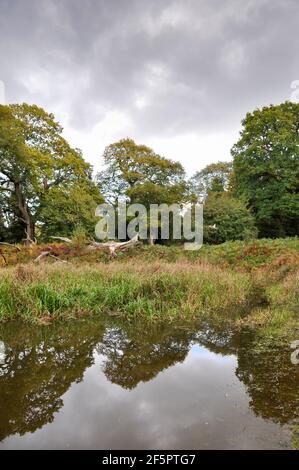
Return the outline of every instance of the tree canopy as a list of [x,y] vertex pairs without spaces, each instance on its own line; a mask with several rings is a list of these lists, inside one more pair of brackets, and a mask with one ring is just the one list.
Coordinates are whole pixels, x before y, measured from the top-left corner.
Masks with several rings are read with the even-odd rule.
[[[151,204],[166,205],[200,202],[204,203],[204,240],[210,243],[220,243],[228,240],[245,239],[256,236],[265,237],[298,236],[299,232],[299,104],[287,102],[277,106],[271,105],[247,114],[243,121],[239,140],[232,148],[233,162],[211,163],[188,180],[182,164],[160,156],[147,146],[138,144],[128,137],[106,147],[103,157],[104,168],[94,179],[91,165],[84,160],[80,150],[72,147],[63,136],[63,130],[52,114],[35,105],[24,104],[0,105],[0,239],[8,241],[34,240],[36,236],[44,240],[53,235],[70,236],[76,229],[81,237],[84,231],[91,236],[96,224],[95,207],[104,201],[114,204],[119,200],[141,204],[148,209]],[[161,229],[160,219],[157,228]]]
[[235,198],[231,188],[232,170],[232,162],[220,162],[208,165],[200,171],[196,173],[190,182],[190,186],[191,194],[195,195],[196,199],[204,204],[203,219],[204,217],[204,240],[206,243],[217,244],[227,241],[240,240],[245,240],[256,237],[257,233],[254,217],[242,199]]
[[219,244],[227,241],[242,240],[247,240],[255,238],[257,234],[254,217],[242,200],[235,198],[228,192],[213,192],[211,191],[206,199],[204,207],[204,242],[212,244]]
[[248,113],[242,123],[243,128],[238,142],[233,146],[232,153],[234,160],[234,179],[237,197],[243,197],[252,209],[255,216],[260,236],[273,237],[298,235],[299,231],[299,104],[286,102],[280,105],[265,107],[252,113]]
[[115,202],[118,197],[126,199],[133,203],[141,203],[147,206],[152,203],[167,203],[180,202],[183,198],[186,191],[185,172],[181,164],[160,156],[147,146],[137,144],[131,139],[127,138],[110,145],[106,148],[103,156],[105,168],[98,176],[98,183],[102,193],[108,201]]
[[[27,240],[34,240],[36,223],[40,222],[41,226],[51,223],[46,207],[50,201],[53,207],[58,201],[56,197],[70,188],[82,188],[83,193],[90,191],[96,202],[101,200],[99,192],[92,181],[92,170],[90,165],[85,162],[79,150],[72,148],[62,136],[62,128],[55,120],[53,115],[34,105],[23,104],[19,105],[0,106],[0,188],[2,201],[8,223],[16,219],[24,226]],[[71,200],[67,197],[64,214],[67,212]],[[59,187],[59,191],[54,189]]]
[[198,201],[203,202],[206,198],[210,190],[217,191],[223,191],[228,188],[233,166],[232,162],[216,162],[208,165],[200,171],[196,172],[194,176],[191,178],[189,183],[191,192],[195,195]]

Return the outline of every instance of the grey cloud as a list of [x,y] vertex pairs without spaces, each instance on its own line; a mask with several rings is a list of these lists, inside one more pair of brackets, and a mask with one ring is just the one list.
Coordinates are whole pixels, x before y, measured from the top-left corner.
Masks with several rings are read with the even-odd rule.
[[0,77],[6,84],[8,100],[36,102],[51,110],[64,109],[73,127],[82,128],[93,125],[110,110],[119,110],[128,115],[141,136],[159,135],[168,136],[190,132],[214,132],[235,126],[247,110],[272,102],[279,102],[289,98],[291,81],[299,78],[298,31],[299,5],[297,0],[187,0],[127,0],[0,0]]

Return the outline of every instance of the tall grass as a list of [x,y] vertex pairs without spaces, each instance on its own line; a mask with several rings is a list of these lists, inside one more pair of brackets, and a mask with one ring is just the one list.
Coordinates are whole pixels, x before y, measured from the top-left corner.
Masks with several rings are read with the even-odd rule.
[[295,238],[282,240],[259,240],[251,242],[232,242],[217,246],[205,246],[197,252],[185,252],[178,246],[167,247],[163,246],[148,247],[141,245],[132,251],[120,253],[115,260],[109,260],[107,253],[99,252],[86,253],[83,246],[67,246],[59,244],[54,246],[56,255],[72,262],[64,265],[46,260],[39,266],[31,262],[44,247],[35,246],[21,252],[11,251],[10,259],[11,265],[0,270],[0,322],[17,317],[28,321],[47,322],[55,318],[65,318],[91,314],[119,315],[128,319],[136,318],[172,320],[178,318],[215,318],[233,321],[238,325],[259,326],[277,331],[289,327],[299,327],[299,239]]
[[131,317],[141,316],[153,319],[163,316],[164,318],[189,317],[218,314],[225,310],[244,306],[250,296],[251,287],[250,276],[245,273],[235,273],[231,271],[223,271],[210,265],[195,266],[185,262],[174,265],[166,263],[135,264],[131,263],[93,266],[86,265],[79,267],[56,265],[33,266],[29,264],[3,270],[0,280],[0,320],[17,317],[34,320],[94,313],[116,314]]

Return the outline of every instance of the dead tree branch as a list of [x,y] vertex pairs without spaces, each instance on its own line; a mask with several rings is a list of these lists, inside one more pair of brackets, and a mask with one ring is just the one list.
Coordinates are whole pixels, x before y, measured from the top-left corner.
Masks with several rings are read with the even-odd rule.
[[74,242],[70,239],[66,237],[52,236],[49,238],[56,239],[62,241],[66,243],[72,243]]
[[135,237],[128,241],[124,242],[111,242],[101,243],[93,241],[87,248],[89,250],[97,250],[108,249],[108,250],[110,254],[111,258],[113,258],[117,256],[117,251],[124,251],[130,247],[135,245],[138,241],[139,240],[139,236],[138,233]]
[[49,256],[51,254],[51,250],[47,251],[45,251],[40,254],[37,258],[35,258],[34,262],[38,263],[39,262],[44,258],[47,256]]

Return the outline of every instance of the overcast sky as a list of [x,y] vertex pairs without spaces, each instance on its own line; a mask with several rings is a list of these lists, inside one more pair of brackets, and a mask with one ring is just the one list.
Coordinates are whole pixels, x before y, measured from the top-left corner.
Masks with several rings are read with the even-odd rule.
[[0,79],[5,83],[6,103],[19,102],[35,103],[54,113],[64,128],[65,135],[73,146],[81,148],[86,158],[99,170],[103,149],[107,144],[128,136],[148,145],[163,156],[181,161],[189,174],[214,161],[229,159],[231,147],[238,137],[240,122],[245,113],[257,107],[290,99],[292,82],[299,78],[299,0],[0,0]]

